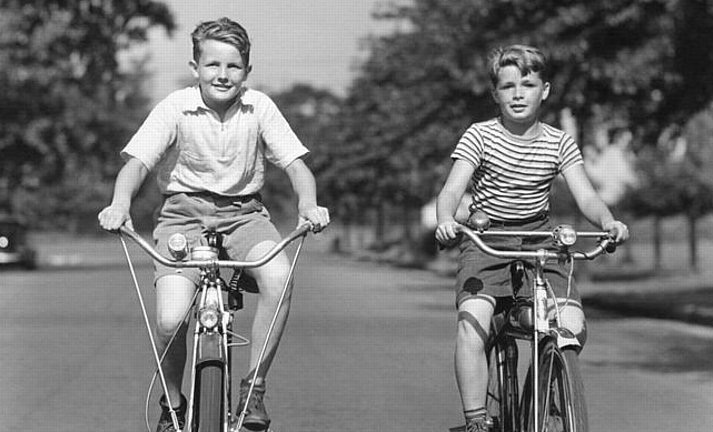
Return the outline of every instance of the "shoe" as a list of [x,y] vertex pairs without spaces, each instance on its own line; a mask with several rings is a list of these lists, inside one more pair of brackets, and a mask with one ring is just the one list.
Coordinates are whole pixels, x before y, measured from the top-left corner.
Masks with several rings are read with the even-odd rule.
[[[162,409],[162,411],[156,431],[159,432],[176,432],[171,416],[171,414],[164,395],[160,397],[159,403]],[[183,430],[185,423],[185,418],[187,405],[187,401],[185,397],[181,395],[179,408],[174,408],[177,417],[179,428]]]
[[[253,431],[265,431],[269,429],[270,420],[266,411],[263,400],[266,389],[264,382],[262,384],[254,386],[252,394],[249,401],[247,401],[247,407],[246,414],[242,426],[246,429]],[[236,416],[239,418],[245,406],[248,393],[250,386],[250,381],[243,379],[241,381],[239,394],[240,398],[236,411]],[[237,424],[232,425],[237,427]]]
[[490,432],[490,423],[486,417],[480,417],[482,418],[470,419],[466,420],[464,432]]

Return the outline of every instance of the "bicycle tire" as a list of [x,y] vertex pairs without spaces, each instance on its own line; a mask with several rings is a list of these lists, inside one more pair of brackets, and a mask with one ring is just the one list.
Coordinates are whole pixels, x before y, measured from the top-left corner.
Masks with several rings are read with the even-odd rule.
[[493,346],[488,356],[488,376],[488,389],[486,399],[486,407],[489,417],[494,421],[493,430],[499,432],[508,432],[515,431],[518,424],[518,399],[517,356],[517,347],[513,339],[505,338]]
[[208,364],[200,367],[197,376],[198,383],[197,384],[196,407],[194,415],[196,426],[192,429],[200,432],[222,432],[224,421],[224,409],[223,398],[224,384],[223,367],[219,364]]
[[[584,387],[577,354],[574,349],[560,349],[554,340],[545,340],[540,350],[539,360],[539,396],[540,406],[538,410],[540,426],[545,425],[537,432],[588,432],[588,418],[584,394]],[[522,424],[527,432],[532,432],[536,430],[534,422],[532,394],[532,378],[530,370],[523,390],[522,415]]]

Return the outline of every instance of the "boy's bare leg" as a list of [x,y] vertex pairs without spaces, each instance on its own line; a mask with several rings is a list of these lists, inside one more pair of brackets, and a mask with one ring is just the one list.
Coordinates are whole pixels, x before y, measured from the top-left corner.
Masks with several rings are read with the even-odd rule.
[[469,412],[484,408],[486,400],[488,376],[487,360],[485,354],[485,343],[489,331],[490,323],[494,309],[490,302],[481,298],[472,298],[462,302],[458,309],[458,316],[455,355],[455,372],[464,412]]
[[[263,266],[251,270],[250,274],[255,278],[259,288],[259,294],[252,329],[252,337],[250,367],[250,373],[247,378],[251,378],[256,368],[259,355],[265,342],[268,330],[277,309],[280,297],[289,273],[290,263],[285,253],[280,253],[273,259]],[[274,328],[269,340],[264,358],[261,363],[256,384],[261,383],[265,377],[273,359],[287,320],[290,304],[292,287],[290,286],[281,306]],[[267,241],[258,244],[248,253],[246,260],[251,261],[259,258],[276,245],[273,241]]]
[[181,275],[165,275],[156,281],[157,309],[156,342],[159,355],[163,353],[171,337],[178,326],[182,327],[164,359],[162,366],[166,380],[168,395],[173,406],[177,407],[181,400],[181,387],[186,359],[186,336],[187,326],[182,324],[186,312],[191,305],[195,286],[191,281]]
[[561,306],[567,301],[564,299],[558,299],[560,310],[561,325],[571,331],[575,336],[583,347],[586,341],[586,325],[584,311],[578,303],[571,302],[565,306]]

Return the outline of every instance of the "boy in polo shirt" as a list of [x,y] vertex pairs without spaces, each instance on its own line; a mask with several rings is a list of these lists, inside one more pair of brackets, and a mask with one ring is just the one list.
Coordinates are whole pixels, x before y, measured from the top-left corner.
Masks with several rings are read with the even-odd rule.
[[[469,185],[472,200],[471,215],[476,211],[486,212],[495,229],[522,231],[551,229],[548,218],[550,188],[557,174],[562,174],[581,212],[592,224],[612,233],[618,244],[629,238],[628,227],[615,219],[593,188],[584,171],[582,157],[574,140],[564,132],[539,121],[540,108],[550,91],[546,58],[538,49],[522,45],[514,45],[494,50],[489,62],[493,97],[500,110],[500,117],[471,125],[461,138],[451,156],[454,162],[445,184],[437,199],[437,241],[451,245],[459,239],[455,215],[459,203]],[[487,432],[485,401],[488,376],[485,346],[493,313],[500,310],[516,295],[530,295],[524,287],[514,294],[512,285],[509,262],[486,255],[468,240],[462,240],[459,245],[460,251],[456,285],[456,302],[458,317],[455,357],[455,372],[464,412],[467,432]],[[558,298],[570,298],[567,302],[558,302],[563,323],[583,344],[586,333],[584,315],[576,287],[572,286],[568,297],[566,272],[559,264],[549,264],[545,270]],[[514,239],[495,244],[496,248],[533,250],[550,246],[546,242],[538,244],[526,239]]]
[[[199,24],[192,33],[193,57],[189,64],[198,85],[174,92],[158,103],[120,154],[127,161],[117,176],[112,203],[98,214],[98,220],[104,229],[115,230],[125,223],[130,224],[130,203],[149,172],[156,171],[159,187],[165,199],[157,215],[154,237],[158,251],[168,255],[167,240],[175,232],[185,233],[190,246],[201,243],[204,227],[216,227],[224,236],[223,245],[232,260],[255,260],[281,240],[260,200],[259,191],[263,185],[266,159],[286,172],[297,195],[299,220],[311,222],[316,232],[330,223],[328,210],[317,205],[314,177],[301,158],[308,153],[271,99],[263,93],[244,86],[251,68],[249,61],[250,44],[246,30],[228,17]],[[157,342],[160,352],[165,349],[172,334],[180,327],[177,340],[171,345],[164,361],[168,395],[183,428],[186,401],[181,392],[182,375],[186,358],[184,314],[190,306],[199,275],[197,270],[177,272],[157,264],[155,272],[157,303]],[[263,402],[266,374],[273,358],[288,315],[289,300],[284,303],[262,364],[255,365],[289,271],[289,260],[283,252],[263,266],[247,271],[259,285],[259,295],[253,324],[250,368],[259,372],[243,426],[256,430],[268,429],[269,421]],[[162,413],[157,432],[174,431],[165,395],[161,397]],[[246,377],[241,383],[241,410],[250,383]]]

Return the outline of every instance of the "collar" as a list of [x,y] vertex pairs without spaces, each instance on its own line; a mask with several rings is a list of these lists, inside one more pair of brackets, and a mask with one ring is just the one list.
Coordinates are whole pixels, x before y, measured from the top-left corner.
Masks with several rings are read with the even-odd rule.
[[541,136],[543,127],[542,128],[542,124],[538,119],[530,130],[526,135],[518,135],[514,134],[507,129],[504,124],[501,115],[496,118],[497,123],[505,135],[514,140],[526,143],[529,143],[535,140]]
[[[186,111],[190,111],[198,113],[203,112],[215,112],[214,110],[206,105],[202,98],[199,86],[197,84],[188,88],[188,94],[185,100],[185,104],[184,108]],[[229,112],[234,109],[242,109],[246,106],[243,102],[243,97],[248,89],[243,86],[240,90],[239,94],[235,102],[230,106],[226,112]]]

